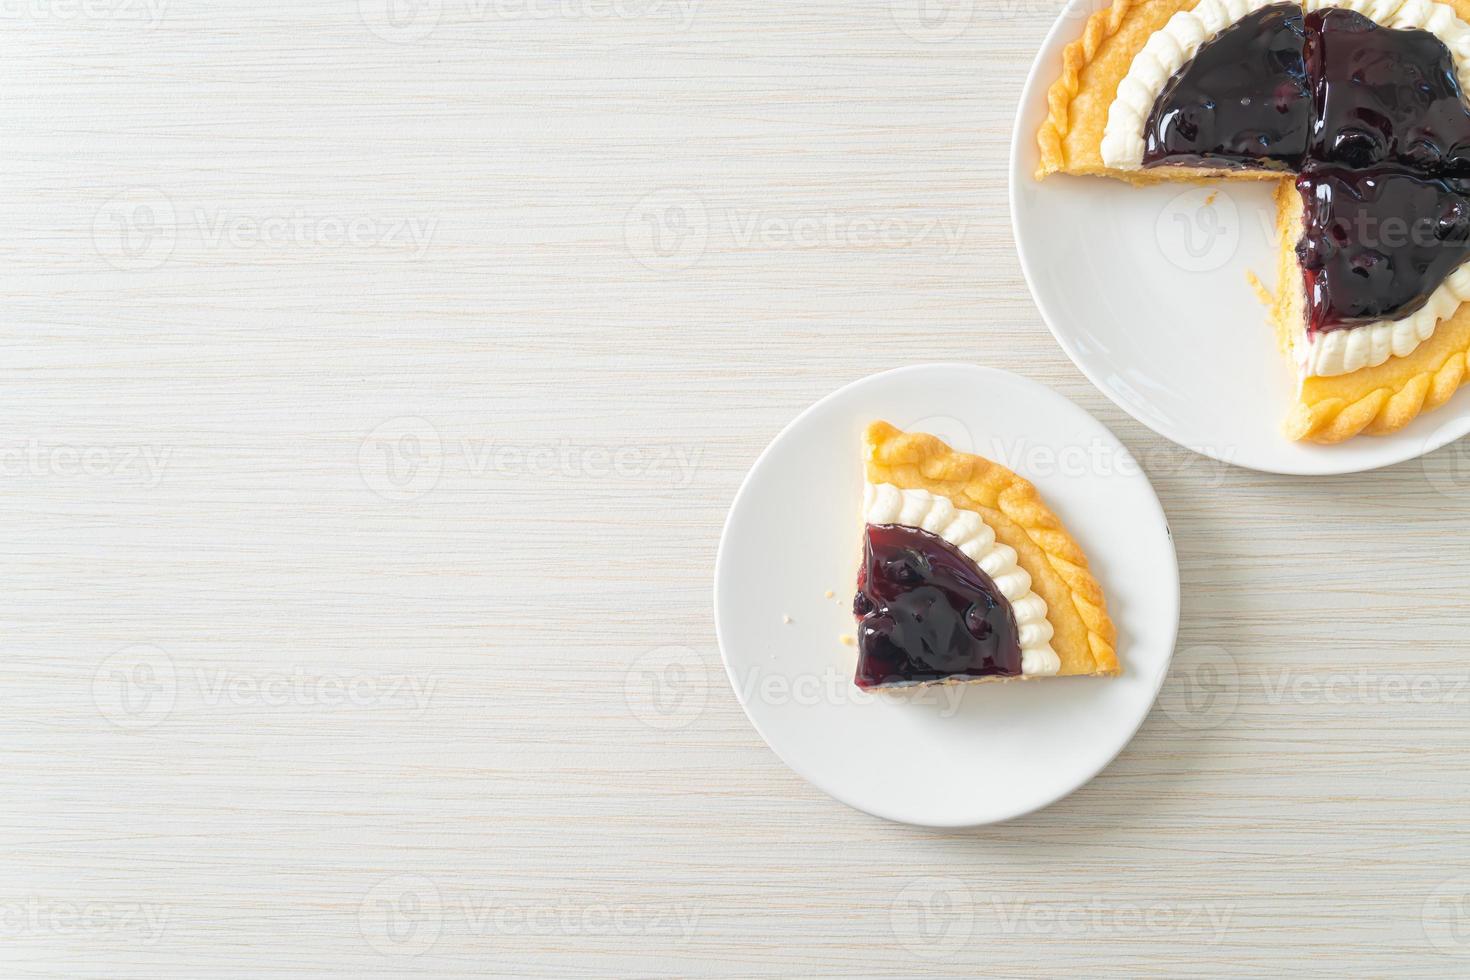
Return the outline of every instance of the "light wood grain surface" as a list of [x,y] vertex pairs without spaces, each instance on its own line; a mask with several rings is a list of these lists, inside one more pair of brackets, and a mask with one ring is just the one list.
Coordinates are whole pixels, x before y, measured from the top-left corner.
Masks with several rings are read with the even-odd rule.
[[[1458,445],[1383,472],[1325,480],[1254,475],[1178,451],[1115,409],[1066,361],[1034,311],[1013,253],[1003,172],[1015,104],[1033,52],[1061,8],[1052,0],[810,0],[737,4],[690,0],[109,0],[17,0],[0,8],[0,466],[0,643],[0,973],[6,977],[777,976],[1324,974],[1464,975],[1470,950],[1467,592],[1470,461]],[[784,767],[749,726],[720,670],[710,608],[712,562],[724,513],[746,469],[785,421],[834,387],[887,366],[949,358],[995,365],[1050,384],[1097,414],[1145,461],[1173,525],[1185,587],[1179,652],[1158,706],[1120,759],[1072,798],[1012,824],[953,834],[890,825],[837,805]]]

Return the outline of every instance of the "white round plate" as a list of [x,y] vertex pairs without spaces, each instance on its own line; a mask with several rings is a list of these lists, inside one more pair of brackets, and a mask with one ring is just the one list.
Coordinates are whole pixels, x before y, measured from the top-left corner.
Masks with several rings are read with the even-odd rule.
[[[819,401],[786,427],[758,459],[735,498],[721,540],[715,575],[716,626],[727,674],[749,718],[768,744],[792,769],[838,800],[889,820],[939,827],[971,826],[1010,819],[1050,804],[1088,782],[1126,745],[1152,706],[1172,655],[1179,615],[1179,571],[1164,514],[1147,478],[1113,435],[1086,412],[1040,384],[1001,371],[952,363],[902,368],[862,379]],[[862,430],[876,419],[940,436],[953,447],[985,455],[1030,478],[1085,550],[1108,597],[1109,611],[1117,625],[1123,676],[931,688],[896,697],[863,693],[852,684],[857,652],[838,638],[856,633],[851,604],[861,546]]]
[[1353,473],[1403,461],[1437,449],[1470,431],[1470,391],[1461,391],[1450,403],[1388,436],[1361,436],[1331,447],[1294,443],[1280,433],[1294,396],[1296,381],[1246,275],[1253,270],[1269,288],[1275,288],[1277,254],[1271,187],[1247,182],[1137,187],[1112,179],[1054,176],[1038,183],[1036,133],[1046,113],[1046,91],[1060,71],[1063,47],[1078,36],[1096,0],[1072,0],[1042,45],[1023,92],[1011,152],[1010,194],[1013,224],[1023,271],[1043,318],[1072,361],[1104,393],[1140,422],[1181,446],[1230,463],[1262,471],[1293,474]]

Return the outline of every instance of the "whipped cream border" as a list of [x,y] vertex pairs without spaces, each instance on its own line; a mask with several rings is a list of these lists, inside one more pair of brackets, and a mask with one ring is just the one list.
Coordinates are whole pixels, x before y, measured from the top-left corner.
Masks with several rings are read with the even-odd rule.
[[1104,165],[1118,169],[1137,169],[1141,167],[1144,150],[1143,130],[1153,106],[1170,78],[1192,58],[1206,41],[1249,14],[1281,0],[1201,0],[1192,10],[1176,12],[1160,29],[1154,32],[1133,59],[1109,107],[1100,149]]
[[1032,580],[1027,572],[1019,566],[1015,550],[997,541],[993,530],[978,512],[956,506],[950,498],[920,490],[901,489],[895,485],[865,483],[863,516],[867,524],[897,524],[920,529],[935,534],[959,549],[993,580],[1002,594],[1011,604],[1018,628],[1023,676],[1050,676],[1058,673],[1062,664],[1050,644],[1055,631],[1047,618],[1047,603],[1031,589]]
[[1307,376],[1335,376],[1382,364],[1392,356],[1405,357],[1433,335],[1439,322],[1454,314],[1462,302],[1470,299],[1470,260],[1466,260],[1445,278],[1422,308],[1396,321],[1385,320],[1313,335],[1307,334],[1298,342],[1297,353],[1302,371]]

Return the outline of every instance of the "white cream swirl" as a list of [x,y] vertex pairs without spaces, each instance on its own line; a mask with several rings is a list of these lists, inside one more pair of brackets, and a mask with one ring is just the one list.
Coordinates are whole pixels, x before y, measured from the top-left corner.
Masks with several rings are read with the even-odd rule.
[[1046,602],[1031,589],[1031,577],[1018,564],[1015,550],[997,541],[994,532],[977,512],[957,507],[948,497],[921,490],[901,489],[891,484],[869,484],[865,485],[864,516],[868,524],[896,524],[925,530],[954,545],[988,575],[1011,605],[1017,624],[1024,676],[1054,676],[1060,669],[1060,660],[1050,644],[1054,631],[1048,620]]
[[1277,0],[1201,0],[1192,10],[1176,12],[1159,30],[1154,32],[1134,58],[1109,107],[1100,149],[1104,165],[1119,169],[1137,169],[1141,166],[1144,149],[1143,132],[1153,106],[1170,78],[1196,55],[1202,44],[1242,18]]
[[1454,61],[1457,78],[1463,91],[1470,91],[1470,25],[1460,18],[1453,7],[1430,0],[1306,0],[1305,7],[1309,12],[1335,6],[1358,12],[1381,26],[1399,29],[1420,29],[1434,34],[1448,49]]
[[1308,335],[1298,351],[1303,373],[1308,376],[1335,376],[1382,364],[1392,356],[1405,357],[1433,335],[1439,321],[1453,315],[1463,301],[1470,300],[1470,262],[1465,262],[1454,270],[1431,295],[1424,306],[1412,314],[1394,321],[1383,320],[1351,328],[1331,331],[1313,336]]

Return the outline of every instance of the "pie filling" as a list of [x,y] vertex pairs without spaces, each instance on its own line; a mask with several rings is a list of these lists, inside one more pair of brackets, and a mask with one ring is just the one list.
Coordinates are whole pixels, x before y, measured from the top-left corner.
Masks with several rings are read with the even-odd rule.
[[858,621],[859,662],[855,682],[861,687],[905,686],[951,679],[1057,675],[1062,660],[1050,645],[1054,635],[1046,602],[1032,590],[1032,577],[1019,565],[1017,551],[996,539],[995,533],[978,511],[958,506],[946,496],[887,484],[868,484],[864,493],[865,552],[853,608]]
[[1427,30],[1384,27],[1352,9],[1328,8],[1310,12],[1306,18],[1306,64],[1312,81],[1315,107],[1312,139],[1308,154],[1310,163],[1363,169],[1395,163],[1422,173],[1470,173],[1470,115],[1465,106],[1453,56],[1442,40]]
[[1449,6],[1422,2],[1386,7],[1387,27],[1352,9],[1325,5],[1304,15],[1295,3],[1256,8],[1194,43],[1195,52],[1161,86],[1138,135],[1141,150],[1131,164],[1115,129],[1138,102],[1137,79],[1154,70],[1153,38],[1136,57],[1110,111],[1103,152],[1109,165],[1294,172],[1304,216],[1296,253],[1305,286],[1304,318],[1297,341],[1304,370],[1310,374],[1341,374],[1412,352],[1459,303],[1470,279],[1470,208],[1470,123],[1456,59],[1445,38],[1470,60],[1470,29]]
[[1014,677],[1022,674],[1022,655],[1019,633],[1012,607],[993,580],[956,546],[928,531],[897,524],[866,525],[864,557],[853,607],[858,620],[859,656],[855,683],[864,689],[938,681],[949,678]]
[[1245,16],[1204,44],[1193,58],[1171,77],[1154,104],[1143,129],[1142,166],[1177,165],[1297,170],[1304,158],[1312,125],[1310,86],[1303,58],[1304,30],[1302,10],[1295,4],[1273,4]]
[[1470,180],[1426,176],[1390,167],[1356,170],[1322,166],[1301,173],[1295,181],[1304,207],[1304,232],[1296,248],[1306,293],[1306,325],[1310,335],[1402,317],[1424,307],[1441,283],[1470,256]]

